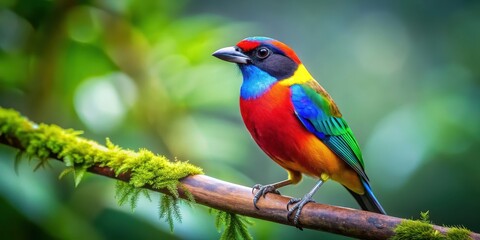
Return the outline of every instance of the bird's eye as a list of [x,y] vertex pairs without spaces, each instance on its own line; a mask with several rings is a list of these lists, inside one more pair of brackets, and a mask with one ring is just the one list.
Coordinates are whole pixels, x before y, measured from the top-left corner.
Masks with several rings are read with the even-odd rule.
[[259,48],[256,52],[256,56],[261,59],[264,59],[270,55],[270,51],[269,49],[265,47],[263,47]]

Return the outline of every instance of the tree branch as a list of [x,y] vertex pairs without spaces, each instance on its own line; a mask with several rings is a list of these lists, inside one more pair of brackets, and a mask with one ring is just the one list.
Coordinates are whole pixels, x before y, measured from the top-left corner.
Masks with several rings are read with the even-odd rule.
[[[179,197],[186,198],[185,189],[191,193],[197,203],[217,209],[287,225],[293,224],[285,218],[287,214],[286,205],[291,198],[274,194],[268,194],[258,202],[258,210],[252,205],[252,188],[238,185],[219,180],[205,175],[195,175],[182,178],[178,187]],[[388,239],[395,235],[394,228],[407,219],[403,219],[369,212],[347,208],[331,206],[317,203],[310,203],[304,207],[300,219],[303,228],[318,230],[364,239]],[[123,181],[130,182],[132,175],[129,171],[118,174],[113,168],[107,167],[102,164],[94,164],[87,170],[92,173]],[[20,150],[26,150],[27,147],[22,144],[22,140],[14,134],[0,132],[0,143],[11,146]],[[166,194],[172,194],[167,188],[156,188],[147,184],[142,187]],[[64,157],[59,153],[50,152],[48,157],[64,162]],[[432,225],[435,230],[445,235],[449,232],[450,228]],[[480,239],[480,234],[471,232],[469,236],[473,239]],[[101,151],[105,151],[105,147],[98,145]],[[0,130],[4,127],[0,118]]]
[[[294,226],[291,222],[286,219],[287,212],[286,207],[290,197],[273,194],[267,194],[265,199],[261,199],[258,203],[259,210],[254,208],[252,201],[252,188],[239,185],[227,182],[204,175],[195,175],[184,178],[180,181],[184,188],[191,192],[194,198],[197,203],[217,209],[277,223]],[[303,228],[318,230],[364,239],[388,239],[395,235],[394,228],[405,219],[384,215],[348,208],[339,207],[316,203],[310,203],[304,207],[300,217],[300,221]],[[88,170],[93,173],[128,182],[129,178],[128,174],[117,176],[110,168],[94,166]],[[450,228],[434,225],[432,225],[434,229],[445,235]],[[148,189],[166,194],[170,193],[165,189],[154,189],[147,186]],[[480,239],[480,235],[472,232],[470,236],[474,239]],[[181,198],[185,198],[181,189]]]

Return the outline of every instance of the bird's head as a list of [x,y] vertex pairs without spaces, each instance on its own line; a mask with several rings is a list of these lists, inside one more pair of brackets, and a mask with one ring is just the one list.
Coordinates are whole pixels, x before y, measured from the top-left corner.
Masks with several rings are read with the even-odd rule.
[[284,43],[267,37],[250,37],[238,42],[234,47],[225,47],[214,52],[213,56],[229,62],[237,63],[243,75],[244,82],[242,86],[242,97],[247,98],[255,98],[265,92],[274,83],[279,82],[285,85],[290,85],[298,83],[303,83],[313,79],[303,65],[294,51]]
[[293,50],[285,44],[273,39],[265,37],[249,37],[237,43],[236,46],[222,48],[213,53],[213,56],[226,61],[237,63],[242,70],[254,66],[260,70],[279,80],[282,80],[291,77],[301,63],[299,59]]

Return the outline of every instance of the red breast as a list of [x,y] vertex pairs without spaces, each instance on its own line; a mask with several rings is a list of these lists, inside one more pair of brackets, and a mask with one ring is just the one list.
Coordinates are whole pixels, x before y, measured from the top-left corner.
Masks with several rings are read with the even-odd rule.
[[[307,139],[313,135],[301,125],[295,114],[293,105],[291,101],[291,92],[289,87],[281,85],[277,83],[272,86],[270,90],[258,98],[249,100],[240,99],[240,108],[244,123],[254,139],[263,151],[279,164],[285,168],[290,169],[288,162],[299,161],[299,154],[302,150],[302,144]],[[299,171],[301,169],[292,169]]]

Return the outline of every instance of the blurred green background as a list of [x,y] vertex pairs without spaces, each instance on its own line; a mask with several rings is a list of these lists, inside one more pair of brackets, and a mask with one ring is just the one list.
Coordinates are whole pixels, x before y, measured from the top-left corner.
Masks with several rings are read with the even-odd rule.
[[[0,0],[0,106],[17,109],[34,121],[51,123],[84,131],[84,136],[104,143],[106,136],[122,147],[131,149],[146,148],[173,159],[187,160],[204,168],[207,175],[248,186],[258,183],[269,183],[284,179],[287,174],[263,154],[251,139],[243,125],[238,110],[238,97],[241,75],[235,66],[211,57],[211,53],[219,48],[232,45],[247,36],[262,35],[279,39],[294,48],[308,69],[336,100],[362,147],[374,191],[390,215],[407,218],[418,218],[421,211],[430,211],[431,220],[437,224],[462,225],[480,233],[480,3],[473,1],[290,1],[140,1],[126,0],[106,1]],[[63,168],[62,164],[53,161],[50,169],[33,172],[34,164],[23,161],[16,175],[13,165],[16,150],[2,145],[0,149],[0,234],[3,239],[215,239],[219,236],[214,226],[214,219],[203,206],[182,207],[183,222],[176,224],[174,234],[169,232],[167,224],[158,218],[158,195],[153,196],[154,201],[141,200],[133,214],[128,207],[117,207],[114,197],[114,181],[90,174],[75,190],[70,177],[59,181],[57,177]],[[331,239],[343,237],[310,230],[301,232],[292,227],[255,220],[250,230],[256,239],[290,239],[298,237]],[[314,196],[318,202],[358,208],[352,197],[337,183],[329,182]],[[301,197],[313,186],[314,180],[307,178],[299,185],[282,189],[282,194]]]

